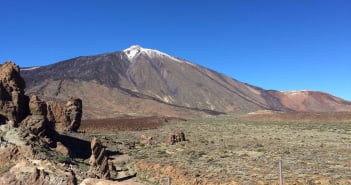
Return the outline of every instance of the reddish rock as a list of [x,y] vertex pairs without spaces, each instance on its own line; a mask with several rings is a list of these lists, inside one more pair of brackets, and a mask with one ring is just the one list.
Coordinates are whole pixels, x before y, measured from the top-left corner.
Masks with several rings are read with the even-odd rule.
[[77,132],[79,128],[81,123],[82,113],[82,100],[78,98],[71,98],[67,103],[65,112],[66,124],[67,128],[72,131]]
[[53,125],[49,125],[49,123],[46,116],[47,116],[47,106],[45,102],[41,100],[36,96],[32,96],[29,102],[30,114],[29,116],[28,116],[22,121],[20,126],[30,131],[32,134],[43,137],[45,136],[48,129],[53,129]]
[[47,114],[47,106],[46,102],[45,102],[41,100],[40,100],[38,96],[33,95],[30,99],[29,104],[30,114],[33,115],[41,115],[46,116]]
[[15,126],[28,115],[28,97],[24,93],[25,83],[23,79],[20,75],[20,71],[19,67],[15,64],[11,62],[6,62],[0,66],[0,124],[6,121],[11,122]]
[[49,122],[51,123],[55,123],[55,130],[64,130],[66,127],[66,123],[65,108],[66,110],[64,103],[57,102],[53,101],[47,101],[47,113],[48,111],[47,117]]
[[37,168],[34,168],[32,173],[28,180],[26,180],[26,183],[36,185],[34,184],[41,185],[59,185],[57,184],[66,185],[76,185],[77,183],[74,175],[72,172],[68,172],[64,175],[66,175],[66,177],[63,181],[63,179],[55,178],[55,174],[50,174],[41,169],[41,170]]

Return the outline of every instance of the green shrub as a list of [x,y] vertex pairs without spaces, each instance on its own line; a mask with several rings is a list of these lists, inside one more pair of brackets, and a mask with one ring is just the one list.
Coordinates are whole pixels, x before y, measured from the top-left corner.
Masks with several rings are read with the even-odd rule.
[[0,176],[1,176],[5,173],[9,171],[11,168],[11,166],[7,165],[3,166],[1,166],[0,169]]
[[59,163],[71,163],[71,158],[70,158],[66,156],[59,156],[57,160]]

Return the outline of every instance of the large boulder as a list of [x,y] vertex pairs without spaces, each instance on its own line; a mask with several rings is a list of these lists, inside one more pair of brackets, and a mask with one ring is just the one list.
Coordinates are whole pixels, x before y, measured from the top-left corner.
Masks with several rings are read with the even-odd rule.
[[6,62],[0,66],[0,124],[4,123],[5,121],[11,123],[15,126],[25,118],[28,114],[28,97],[24,93],[25,86],[25,82],[20,75],[20,69],[15,63],[11,62]]
[[66,126],[70,131],[77,132],[80,126],[82,115],[82,100],[78,98],[72,98],[67,102],[66,107],[65,114],[66,122]]
[[38,141],[42,145],[46,145],[52,147],[56,147],[57,133],[55,129],[55,121],[53,120],[49,121],[48,117],[48,113],[50,113],[50,109],[48,109],[47,103],[44,101],[40,99],[37,96],[33,95],[30,99],[29,103],[30,113],[20,124],[20,127],[24,129],[24,134],[22,134],[27,136],[29,140],[33,140]]
[[30,131],[32,134],[43,137],[47,134],[48,130],[53,130],[54,126],[50,124],[48,120],[47,119],[47,106],[45,102],[41,100],[36,96],[32,96],[29,101],[30,115],[28,116],[22,121],[20,126]]

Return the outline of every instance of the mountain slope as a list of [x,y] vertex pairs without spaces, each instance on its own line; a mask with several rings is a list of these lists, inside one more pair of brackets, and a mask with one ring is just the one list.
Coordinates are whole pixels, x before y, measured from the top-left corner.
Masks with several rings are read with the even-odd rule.
[[302,91],[291,91],[283,92],[273,91],[269,91],[269,93],[278,98],[283,105],[287,108],[295,111],[302,112],[335,112],[350,111],[351,103],[342,99],[323,92],[309,91],[304,90]]
[[290,111],[295,109],[282,103],[281,97],[274,93],[238,81],[206,68],[152,49],[146,49],[139,46],[133,46],[122,51],[93,56],[79,57],[60,62],[47,66],[23,69],[21,73],[27,84],[27,94],[38,94],[47,98],[62,99],[72,96],[79,96],[85,103],[85,108],[89,117],[112,117],[116,115],[125,113],[173,115],[196,114],[200,112],[215,113],[242,112],[242,113],[265,109],[284,111]]

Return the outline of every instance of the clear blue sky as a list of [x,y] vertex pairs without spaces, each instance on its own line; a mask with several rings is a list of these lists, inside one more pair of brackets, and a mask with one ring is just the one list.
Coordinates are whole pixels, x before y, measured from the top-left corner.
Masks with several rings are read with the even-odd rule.
[[210,1],[170,0],[135,0],[131,1],[113,0],[0,0],[0,61],[12,60],[21,66],[31,66],[46,65],[78,56],[91,55],[122,50],[134,44],[140,45],[146,48],[153,48],[185,59],[225,74],[241,81],[267,89],[286,90],[299,90],[303,89],[325,91],[351,101],[351,0],[214,0]]

